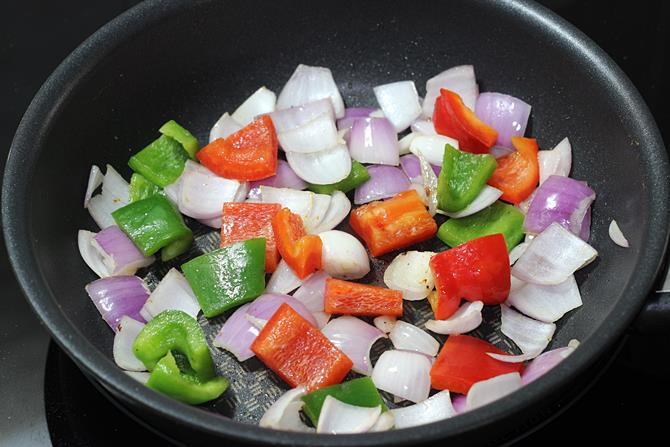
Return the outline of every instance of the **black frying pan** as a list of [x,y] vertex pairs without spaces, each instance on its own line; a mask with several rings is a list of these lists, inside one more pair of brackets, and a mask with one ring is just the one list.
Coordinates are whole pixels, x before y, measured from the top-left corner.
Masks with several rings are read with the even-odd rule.
[[[134,414],[179,440],[193,442],[225,437],[241,442],[260,442],[287,445],[398,445],[440,439],[469,444],[486,432],[489,442],[505,438],[518,426],[545,416],[544,412],[565,390],[579,386],[586,372],[618,340],[642,306],[662,260],[668,234],[668,165],[665,149],[649,111],[628,79],[599,48],[573,27],[538,5],[510,1],[352,2],[268,2],[249,0],[242,2],[149,1],[138,6],[98,31],[69,57],[46,82],[27,111],[12,144],[3,186],[3,224],[10,257],[28,299],[56,340],[81,368]],[[601,253],[598,260],[577,275],[585,305],[560,321],[552,346],[564,346],[573,337],[583,342],[580,348],[550,374],[494,404],[450,420],[407,430],[354,436],[318,437],[265,430],[229,419],[260,411],[249,407],[252,400],[230,396],[208,407],[189,407],[147,389],[120,372],[111,359],[112,335],[82,289],[94,277],[79,258],[76,243],[77,228],[96,228],[81,204],[90,165],[110,162],[128,176],[127,158],[155,137],[155,130],[170,117],[179,120],[205,141],[209,127],[224,110],[231,110],[261,84],[278,91],[299,62],[330,67],[348,105],[373,105],[372,85],[413,78],[420,90],[426,79],[449,66],[474,63],[482,91],[502,91],[522,98],[534,106],[529,132],[546,149],[568,134],[574,149],[573,177],[587,180],[598,194],[593,211],[592,245]],[[615,217],[632,245],[628,251],[617,247],[607,237],[607,225]],[[217,366],[224,371],[230,365],[225,353],[216,353]],[[261,369],[250,365],[244,373],[257,375]],[[211,321],[206,329],[211,333],[222,320]],[[412,318],[418,322],[423,314],[417,309]],[[153,270],[149,276],[156,279],[162,272]],[[276,379],[266,383],[280,388]],[[495,334],[495,326],[483,336]]]

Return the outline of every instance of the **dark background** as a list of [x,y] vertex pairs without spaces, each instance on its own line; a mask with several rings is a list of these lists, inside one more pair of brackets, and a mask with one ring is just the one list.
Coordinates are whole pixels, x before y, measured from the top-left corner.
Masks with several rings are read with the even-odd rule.
[[[31,312],[17,287],[10,269],[3,243],[0,247],[0,437],[0,445],[118,445],[122,443],[156,443],[157,438],[129,420],[97,393],[48,337]],[[665,439],[667,418],[660,409],[670,397],[670,370],[667,359],[670,352],[670,334],[646,334],[632,328],[618,351],[610,354],[610,367],[602,367],[601,376],[577,403],[519,444],[526,445],[541,443],[553,445],[557,440],[580,442],[586,433],[602,442],[620,441],[621,434],[634,434],[641,443]],[[47,1],[25,0],[4,2],[3,24],[0,28],[0,166],[3,170],[15,128],[34,94],[50,73],[77,45],[106,22],[138,2],[123,0],[93,1],[79,0]],[[621,2],[555,0],[542,2],[582,30],[610,54],[632,80],[652,110],[666,142],[670,140],[669,82],[670,2],[644,0]]]

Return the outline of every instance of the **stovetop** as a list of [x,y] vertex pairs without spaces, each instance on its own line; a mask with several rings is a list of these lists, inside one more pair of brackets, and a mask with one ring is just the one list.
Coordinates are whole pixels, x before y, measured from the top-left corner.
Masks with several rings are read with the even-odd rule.
[[[166,445],[166,441],[132,419],[106,399],[83,375],[66,355],[50,339],[29,308],[14,279],[3,247],[0,243],[0,421],[0,446],[117,446],[131,443],[142,445]],[[601,443],[619,441],[622,433],[636,433],[641,442],[665,437],[667,418],[656,403],[665,403],[670,397],[670,367],[667,358],[670,353],[670,328],[665,334],[643,335],[632,329],[619,346],[602,364],[599,376],[575,403],[556,409],[556,416],[515,444],[522,446],[571,440],[580,441],[586,433],[597,437]],[[81,0],[58,2],[24,0],[12,2],[0,33],[0,83],[4,90],[0,112],[0,168],[4,168],[4,159],[20,117],[41,84],[67,54],[104,23],[136,3],[131,0],[116,0],[112,2],[92,2]],[[611,2],[560,0],[544,0],[545,4],[577,26],[607,51],[628,75],[647,101],[666,141],[670,141],[670,109],[665,105],[670,98],[670,3],[647,0]]]

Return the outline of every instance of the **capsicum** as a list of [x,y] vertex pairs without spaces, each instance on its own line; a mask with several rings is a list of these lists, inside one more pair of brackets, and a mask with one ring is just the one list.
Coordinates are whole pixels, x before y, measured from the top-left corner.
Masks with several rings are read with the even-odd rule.
[[173,120],[170,120],[163,125],[159,130],[160,133],[172,138],[180,143],[191,159],[195,159],[195,154],[199,151],[200,145],[196,137],[194,136],[186,129]]
[[314,391],[302,397],[304,404],[302,409],[312,422],[314,426],[318,426],[318,421],[322,406],[327,396],[331,396],[342,402],[355,406],[366,407],[374,407],[381,406],[384,412],[387,408],[374,383],[370,377],[361,377]]
[[[228,382],[225,378],[216,376],[213,361],[202,329],[194,318],[182,311],[176,310],[167,310],[157,315],[145,325],[136,338],[132,347],[134,355],[140,360],[151,373],[147,386],[189,404],[199,404],[219,397],[228,388]],[[186,358],[186,366],[182,371],[171,351],[175,351]]]
[[488,154],[473,154],[457,150],[447,143],[444,151],[442,168],[438,180],[438,188],[437,192],[438,208],[447,212],[456,212],[465,208],[477,197],[496,168],[497,164],[495,158]]
[[268,115],[263,115],[242,129],[224,139],[220,138],[215,140],[200,150],[196,155],[202,164],[215,173],[225,178],[241,180],[260,180],[276,174],[278,143],[274,126],[271,119]]
[[263,363],[276,373],[292,387],[303,385],[309,392],[341,382],[353,365],[352,361],[317,329],[284,302],[267,322],[252,344],[251,349]]
[[355,283],[328,277],[326,281],[324,300],[324,309],[326,313],[367,316],[403,316],[403,300],[401,291],[364,284]]
[[228,202],[223,204],[223,208],[221,232],[221,248],[236,242],[261,237],[266,239],[265,253],[265,270],[269,273],[274,272],[280,259],[272,226],[272,219],[281,209],[281,205],[277,204],[257,203],[242,202],[244,203]]
[[512,137],[511,140],[516,152],[500,158],[497,160],[498,166],[487,182],[492,186],[503,191],[502,200],[515,204],[518,204],[529,197],[538,184],[539,178],[538,146],[535,139],[519,137]]
[[140,200],[150,197],[157,194],[162,194],[162,189],[148,180],[142,175],[134,172],[131,177],[129,192],[131,203]]
[[[163,195],[154,195],[147,198],[133,202],[113,212],[112,216],[119,227],[135,244],[145,256],[151,256],[162,248],[175,244],[171,250],[171,256],[175,256],[187,250],[192,240],[192,232],[184,223],[182,217],[170,202]],[[179,250],[174,250],[178,246]]]
[[481,211],[466,217],[455,219],[449,219],[440,226],[437,233],[437,237],[451,247],[459,245],[482,236],[500,233],[504,236],[508,251],[517,245],[524,237],[523,225],[524,221],[524,215],[517,207],[507,204],[498,201]]
[[443,135],[451,137],[458,140],[460,149],[464,151],[475,153],[488,153],[490,148],[497,142],[497,131],[480,120],[473,111],[466,107],[459,95],[452,91],[445,89],[440,89],[440,95],[436,98],[433,116],[433,123],[437,133]]
[[450,335],[441,349],[431,369],[430,375],[432,388],[458,393],[466,394],[474,383],[512,372],[521,372],[524,368],[523,363],[514,363],[497,360],[486,353],[507,354],[494,346],[481,339],[465,335]]
[[380,256],[391,251],[406,247],[433,237],[437,230],[437,224],[428,212],[418,193],[414,190],[409,190],[400,193],[389,200],[372,202],[357,208],[351,212],[349,223],[354,231],[365,241],[371,253],[375,256]]
[[275,214],[272,220],[272,227],[274,235],[276,239],[277,248],[282,257],[300,279],[303,279],[312,273],[320,269],[322,264],[322,251],[323,245],[321,239],[315,235],[307,235],[300,216],[291,212],[288,208],[284,208]]
[[195,258],[182,265],[182,269],[186,278],[193,290],[205,316],[213,317],[227,310],[252,300],[263,293],[265,286],[265,238],[255,238],[223,247]]
[[503,234],[495,234],[477,238],[453,248],[434,255],[429,262],[430,268],[433,274],[438,295],[437,310],[435,314],[436,319],[446,319],[455,313],[459,306],[461,298],[471,301],[481,301],[487,305],[500,304],[507,299],[510,289],[510,269],[508,252]]
[[176,181],[182,173],[188,156],[183,147],[178,141],[166,135],[162,135],[142,150],[131,157],[128,164],[134,171],[142,175],[150,181],[159,186],[164,187]]
[[344,179],[339,182],[333,184],[325,185],[308,184],[307,190],[308,189],[316,193],[332,195],[334,191],[338,190],[346,193],[354,189],[369,180],[370,176],[365,166],[356,160],[352,160],[352,166],[349,175]]

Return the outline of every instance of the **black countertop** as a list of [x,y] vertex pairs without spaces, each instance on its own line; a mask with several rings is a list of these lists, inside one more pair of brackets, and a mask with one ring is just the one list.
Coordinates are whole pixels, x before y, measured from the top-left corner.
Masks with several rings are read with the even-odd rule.
[[[0,386],[0,445],[43,446],[118,445],[131,439],[139,444],[156,443],[158,438],[128,419],[95,390],[50,339],[29,308],[16,284],[7,259],[4,244],[0,244]],[[634,434],[643,443],[656,439],[663,439],[667,418],[658,408],[670,398],[670,367],[667,358],[670,351],[670,334],[647,335],[631,330],[607,369],[578,402],[519,443],[523,445],[582,439],[585,429],[602,442],[619,441],[621,433]],[[6,2],[3,27],[0,31],[0,84],[3,89],[0,111],[0,168],[4,168],[5,155],[23,112],[42,83],[63,58],[89,35],[109,20],[137,2],[128,0],[89,2],[81,0],[49,1],[25,0]],[[555,0],[542,2],[577,26],[606,50],[628,75],[647,101],[666,141],[670,138],[670,111],[666,105],[670,97],[670,2],[647,1],[613,2]]]

